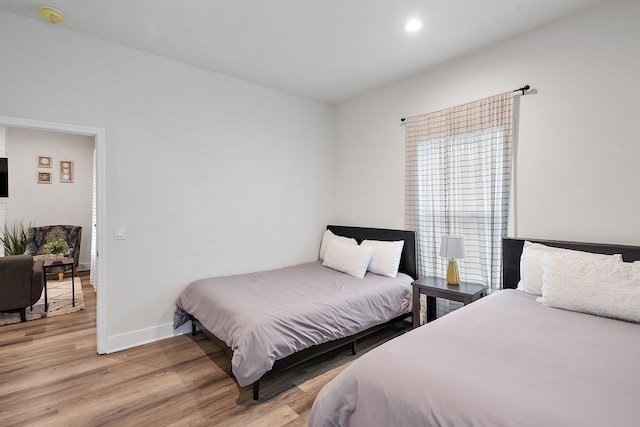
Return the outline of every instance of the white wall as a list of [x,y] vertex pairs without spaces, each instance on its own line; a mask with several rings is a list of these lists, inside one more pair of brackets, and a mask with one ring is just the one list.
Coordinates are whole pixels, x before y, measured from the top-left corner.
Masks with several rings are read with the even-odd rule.
[[[100,283],[98,293],[106,285],[107,347],[110,351],[171,335],[175,297],[194,279],[274,267],[316,259],[321,232],[333,216],[334,108],[88,37],[43,22],[0,11],[0,39],[12,42],[0,44],[0,115],[50,121],[105,129],[105,214],[106,230],[104,283]],[[113,240],[115,225],[125,226],[126,240]]]
[[509,41],[480,51],[454,62],[375,91],[340,105],[337,114],[336,191],[336,222],[375,226],[404,227],[404,129],[400,124],[400,117],[417,115],[460,104],[530,84],[538,92],[520,99],[519,136],[516,161],[516,232],[519,237],[544,238],[630,244],[640,245],[640,228],[635,225],[640,215],[640,203],[637,186],[640,181],[640,136],[637,125],[640,109],[636,91],[640,84],[640,58],[638,44],[640,37],[640,1],[622,0],[609,2]]
[[[90,264],[92,209],[93,152],[95,146],[93,138],[85,136],[18,128],[7,128],[6,153],[9,158],[10,178],[10,197],[7,201],[7,219],[9,223],[20,222],[37,226],[56,224],[66,224],[83,226],[83,231],[79,261],[82,268],[89,268]],[[74,162],[74,176],[73,183],[60,183],[60,160],[70,160]],[[52,168],[38,168],[37,163],[37,155],[44,155],[52,157]],[[37,172],[48,172],[52,174],[52,184],[38,184],[36,178]]]

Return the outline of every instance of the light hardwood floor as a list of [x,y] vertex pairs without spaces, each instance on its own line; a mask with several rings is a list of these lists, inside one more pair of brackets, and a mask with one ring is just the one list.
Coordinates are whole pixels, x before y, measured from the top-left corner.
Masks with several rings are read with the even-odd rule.
[[[179,336],[109,355],[96,355],[95,294],[86,273],[81,273],[86,310],[60,316],[0,327],[0,426],[100,426],[105,425],[148,426],[306,426],[312,403],[320,389],[354,359],[349,349],[340,350],[321,360],[311,362],[261,381],[261,400],[253,401],[251,387],[240,388],[230,375],[230,362],[223,352],[202,334]],[[358,342],[358,356],[401,332],[400,326]]]

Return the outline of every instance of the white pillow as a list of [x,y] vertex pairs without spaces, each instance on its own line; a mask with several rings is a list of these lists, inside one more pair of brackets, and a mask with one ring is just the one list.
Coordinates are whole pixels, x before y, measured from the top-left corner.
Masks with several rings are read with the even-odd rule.
[[353,276],[361,278],[365,276],[373,251],[372,247],[354,245],[335,240],[329,243],[327,247],[322,265]]
[[325,253],[330,242],[337,241],[343,242],[352,245],[358,245],[356,239],[336,235],[329,230],[326,230],[323,234],[320,249],[320,260],[323,260],[325,256]]
[[404,241],[387,241],[365,240],[360,245],[374,248],[371,261],[368,267],[368,271],[372,272],[372,273],[389,277],[396,277],[398,272]]
[[539,302],[548,306],[600,316],[640,323],[640,263],[611,262],[607,260],[596,260],[578,259],[553,253],[545,253],[541,259],[541,264],[544,274],[544,281],[542,289],[542,297],[538,298]]
[[609,260],[617,262],[622,262],[622,256],[619,254],[612,255],[598,254],[580,251],[552,247],[537,243],[533,243],[529,241],[525,241],[520,262],[520,281],[517,288],[528,293],[538,295],[542,295],[542,282],[543,276],[540,264],[540,260],[544,252],[560,253],[579,258],[594,260]]

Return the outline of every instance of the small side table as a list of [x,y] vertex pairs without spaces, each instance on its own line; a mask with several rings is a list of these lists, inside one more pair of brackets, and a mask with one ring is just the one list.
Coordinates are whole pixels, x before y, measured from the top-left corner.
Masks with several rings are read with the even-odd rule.
[[459,285],[451,285],[447,283],[446,279],[433,277],[428,277],[417,280],[412,283],[413,291],[413,328],[420,326],[420,295],[425,294],[427,298],[427,323],[436,319],[436,298],[441,298],[461,302],[466,305],[479,299],[487,294],[487,287],[483,285],[479,284],[461,282]]
[[72,306],[75,307],[75,298],[74,267],[74,259],[65,257],[62,261],[58,261],[54,262],[50,260],[46,260],[43,265],[44,283],[44,288],[45,306],[44,311],[47,312],[48,310],[47,283],[47,273],[49,269],[58,268],[63,268],[65,271],[70,268],[72,273],[71,275],[72,281]]

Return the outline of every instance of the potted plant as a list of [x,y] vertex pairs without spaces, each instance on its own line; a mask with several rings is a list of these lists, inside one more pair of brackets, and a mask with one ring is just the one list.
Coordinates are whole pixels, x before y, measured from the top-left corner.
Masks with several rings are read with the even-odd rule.
[[45,250],[53,256],[51,258],[53,262],[60,262],[64,258],[64,254],[70,249],[66,241],[62,239],[59,239],[54,241],[49,242],[44,245]]
[[5,256],[20,255],[26,253],[28,233],[27,231],[32,226],[29,223],[26,227],[21,223],[14,223],[12,227],[10,227],[5,223],[3,233],[0,239],[4,248],[4,252]]

